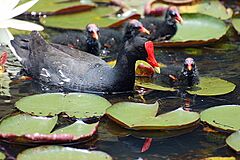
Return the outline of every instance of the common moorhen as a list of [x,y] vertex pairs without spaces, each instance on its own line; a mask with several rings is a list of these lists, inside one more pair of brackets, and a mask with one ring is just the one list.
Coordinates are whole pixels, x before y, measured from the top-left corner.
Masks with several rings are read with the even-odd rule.
[[184,62],[184,65],[182,66],[171,65],[166,67],[162,67],[159,75],[157,75],[157,78],[164,83],[165,83],[173,87],[181,86],[186,87],[191,87],[199,83],[199,76],[197,68],[193,58],[186,58]]
[[84,32],[74,31],[68,31],[64,33],[54,36],[51,41],[52,42],[57,44],[66,45],[70,47],[78,49],[98,56],[99,55],[101,46],[99,40],[99,29],[96,24],[89,24],[86,26],[86,30]]
[[172,6],[167,9],[164,20],[160,20],[159,18],[155,17],[147,17],[143,19],[140,20],[145,27],[149,30],[151,34],[146,36],[149,40],[161,41],[170,39],[176,34],[177,30],[177,24],[175,23],[182,23],[183,21],[183,20],[178,11],[176,7]]
[[21,63],[28,74],[34,79],[43,83],[44,84],[56,86],[72,91],[99,92],[106,92],[108,93],[133,91],[135,79],[135,62],[138,60],[145,60],[154,68],[156,72],[160,71],[159,67],[154,55],[154,50],[153,43],[144,38],[139,36],[130,39],[126,42],[122,51],[118,56],[116,65],[113,69],[104,61],[101,58],[79,50],[60,45],[53,45],[46,42],[38,32],[34,31],[27,37],[18,37],[11,41],[12,44],[16,51],[22,59]]
[[123,28],[119,30],[118,30],[103,28],[100,29],[100,40],[102,47],[102,54],[105,55],[111,55],[112,57],[116,57],[118,52],[121,51],[123,46],[127,40],[136,36],[140,33],[145,34],[150,34],[150,33],[142,24],[142,23],[135,19],[131,19],[125,23]]

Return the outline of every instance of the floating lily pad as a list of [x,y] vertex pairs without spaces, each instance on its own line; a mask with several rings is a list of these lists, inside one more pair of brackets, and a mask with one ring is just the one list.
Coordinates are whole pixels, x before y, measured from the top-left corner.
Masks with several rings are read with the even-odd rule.
[[39,117],[31,116],[27,114],[18,114],[20,115],[11,116],[6,118],[1,121],[0,126],[0,131],[1,137],[4,137],[4,135],[13,134],[17,136],[21,136],[27,134],[32,134],[36,133],[43,134],[49,134],[56,124],[57,120],[57,117],[50,118],[44,117]]
[[[81,4],[80,1],[75,1],[57,0],[50,0],[52,1],[46,0],[39,0],[35,5],[28,10],[30,12],[44,12],[48,14],[51,13],[63,14],[75,12],[85,11],[93,8],[97,6],[93,4],[95,3],[83,4]],[[25,3],[26,2],[30,0],[22,0],[21,3]]]
[[217,128],[224,130],[231,131],[235,131],[240,130],[240,106],[238,105],[224,105],[220,106],[212,107],[210,108],[205,110],[200,114],[201,118],[201,121],[205,122],[210,125]]
[[0,73],[0,95],[3,96],[11,96],[10,91],[9,92],[10,87],[9,84],[11,83],[11,79],[9,78],[8,73]]
[[58,129],[51,133],[57,122],[57,117],[49,118],[45,117],[41,117],[31,116],[27,114],[17,114],[19,115],[10,116],[2,120],[0,124],[0,138],[6,139],[10,141],[19,142],[26,142],[33,143],[38,142],[36,143],[46,142],[50,143],[51,142],[55,143],[60,142],[83,141],[88,140],[97,132],[98,123],[88,124],[85,123],[79,120],[78,120],[74,123],[72,125],[66,126],[60,129]]
[[154,90],[165,91],[176,91],[176,89],[169,87],[161,85],[158,85],[150,82],[146,82],[136,81],[135,84],[136,86],[150,89]]
[[161,0],[166,3],[179,5],[180,4],[186,4],[191,3],[197,0]]
[[62,93],[49,93],[45,94],[42,94],[25,97],[16,102],[15,106],[21,111],[36,115],[44,116],[55,115],[64,112],[70,116],[70,117],[83,118],[87,118],[97,116],[101,116],[105,113],[105,109],[112,105],[111,104],[111,103],[104,98],[93,94],[79,93],[62,94]]
[[237,152],[239,152],[240,154],[240,131],[237,131],[233,133],[226,139],[226,142],[228,145],[229,146]]
[[232,21],[232,23],[235,29],[239,32],[240,32],[240,18],[233,18]]
[[190,90],[188,90],[186,91],[190,94],[194,94],[202,96],[212,96],[223,95],[231,92],[235,89],[236,85],[232,83],[222,79],[215,77],[201,77],[200,80],[200,84],[195,86]]
[[209,158],[200,159],[203,160],[236,160],[236,158],[234,157],[207,157]]
[[180,129],[187,128],[195,123],[199,120],[199,114],[195,112],[191,112],[185,111],[184,110],[180,108],[176,110],[163,114],[156,116],[158,111],[158,103],[152,104],[130,103],[132,102],[121,102],[113,105],[107,109],[106,114],[107,116],[117,123],[126,128],[136,130],[165,130]]
[[107,154],[103,152],[99,151],[90,151],[83,149],[79,149],[67,147],[57,146],[39,146],[41,147],[31,148],[26,150],[21,153],[17,156],[17,160],[48,160],[52,159],[63,160],[74,160],[78,159],[87,160],[112,160],[112,158]]
[[44,25],[48,27],[60,28],[67,29],[76,29],[78,30],[85,29],[86,25],[86,24],[93,23],[97,24],[100,27],[106,27],[110,26],[111,27],[118,26],[124,23],[126,20],[134,18],[140,18],[140,14],[135,14],[129,17],[125,18],[118,18],[113,16],[115,12],[114,8],[112,7],[99,7],[95,9],[93,9],[93,10],[80,13],[71,14],[65,15],[49,16],[40,20],[40,22]]
[[0,160],[5,160],[6,157],[4,153],[0,152]]
[[231,18],[233,13],[232,11],[226,9],[224,5],[218,0],[203,0],[198,3],[189,5],[180,6],[179,9],[180,13],[199,13],[204,14],[224,20]]
[[222,21],[216,18],[209,16],[201,14],[183,14],[182,16],[184,20],[184,24],[178,24],[178,30],[176,34],[171,40],[172,41],[162,42],[155,42],[153,43],[157,46],[163,47],[180,46],[180,47],[196,45],[201,45],[211,43],[216,41],[223,37],[226,33],[229,27]]
[[77,121],[71,125],[57,130],[51,133],[52,134],[58,134],[56,135],[67,134],[72,135],[74,136],[73,140],[77,140],[84,137],[89,137],[89,135],[94,135],[92,134],[96,133],[98,124],[99,123],[87,124],[83,122],[78,120],[79,121]]

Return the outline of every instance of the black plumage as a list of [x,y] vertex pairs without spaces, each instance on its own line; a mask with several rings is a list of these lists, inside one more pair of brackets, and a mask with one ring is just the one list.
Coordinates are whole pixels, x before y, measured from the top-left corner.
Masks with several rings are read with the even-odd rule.
[[114,68],[112,68],[104,61],[100,58],[91,54],[61,45],[57,44],[50,44],[45,41],[38,32],[33,32],[28,36],[18,37],[11,42],[16,51],[22,59],[21,62],[27,74],[29,75],[34,79],[46,85],[54,85],[68,90],[75,91],[102,92],[122,92],[133,91],[135,79],[135,62],[138,60],[144,60],[149,62],[154,68],[159,68],[154,56],[153,47],[153,43],[142,37],[137,37],[130,39],[126,42],[122,51],[117,58],[117,62]]

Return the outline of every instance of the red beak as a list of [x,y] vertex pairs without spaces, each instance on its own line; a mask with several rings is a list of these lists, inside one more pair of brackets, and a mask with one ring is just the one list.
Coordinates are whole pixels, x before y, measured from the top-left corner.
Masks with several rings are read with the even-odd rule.
[[149,35],[150,33],[150,31],[146,29],[146,28],[142,26],[139,30],[140,32],[145,33]]
[[192,65],[190,64],[189,63],[187,68],[190,72],[192,69]]
[[92,36],[94,39],[98,40],[99,38],[98,33],[95,31],[93,31]]
[[0,65],[3,65],[7,62],[8,56],[7,52],[3,52],[0,58]]
[[145,43],[145,48],[147,52],[148,56],[147,58],[147,62],[154,68],[155,72],[160,73],[160,70],[159,65],[155,58],[154,52],[154,48],[153,43],[152,41],[148,41],[146,42]]
[[183,22],[183,20],[180,14],[178,12],[177,15],[175,19],[178,23],[182,24]]

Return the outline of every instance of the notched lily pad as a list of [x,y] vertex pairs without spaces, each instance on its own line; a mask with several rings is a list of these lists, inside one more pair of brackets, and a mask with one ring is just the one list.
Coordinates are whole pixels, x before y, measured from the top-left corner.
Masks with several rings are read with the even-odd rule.
[[235,89],[236,85],[232,83],[222,79],[215,77],[201,77],[200,80],[200,84],[197,85],[192,88],[191,90],[187,90],[188,93],[190,94],[194,94],[202,96],[212,96],[223,95],[231,92]]
[[[43,12],[47,14],[64,14],[68,13],[79,12],[89,10],[95,7],[97,6],[93,3],[86,4],[82,4],[78,1],[74,1],[58,0],[50,0],[52,1],[46,0],[39,0],[35,5],[28,10],[30,12]],[[28,1],[29,0],[22,0],[21,3],[24,3]]]
[[200,159],[203,160],[236,160],[236,158],[234,157],[207,157],[209,158]]
[[240,153],[240,130],[238,131],[237,131],[231,134],[226,140],[226,142],[228,145],[230,147],[237,152]]
[[226,33],[229,27],[222,21],[216,18],[209,16],[201,14],[195,13],[191,14],[182,14],[183,20],[184,18],[184,23],[181,25],[178,24],[178,30],[176,34],[170,41],[160,42],[154,42],[155,45],[161,47],[167,47],[176,46],[183,47],[197,45],[202,45],[214,42],[218,40],[223,37]]
[[240,18],[233,18],[232,21],[233,26],[240,34]]
[[90,139],[97,131],[98,123],[87,124],[79,120],[72,124],[73,125],[66,126],[60,129],[58,129],[51,133],[57,122],[57,117],[49,118],[45,117],[41,117],[31,116],[27,114],[17,114],[19,115],[10,116],[2,120],[0,124],[0,138],[5,139],[9,141],[18,142],[39,143],[44,142],[53,143],[77,141],[85,141]]
[[105,113],[105,109],[112,105],[111,104],[111,103],[104,98],[93,94],[79,93],[61,94],[63,93],[49,93],[45,94],[42,94],[25,97],[16,102],[15,106],[21,111],[36,115],[43,116],[51,116],[64,112],[71,117],[82,118],[88,118],[96,116],[101,116]]
[[6,157],[4,153],[0,152],[0,160],[5,160]]
[[93,23],[97,24],[100,27],[114,27],[118,26],[122,24],[129,19],[137,18],[141,18],[139,14],[135,14],[130,16],[126,18],[118,18],[112,15],[116,12],[113,7],[98,7],[95,9],[91,9],[93,10],[79,13],[65,15],[49,16],[45,18],[41,18],[40,23],[48,27],[60,28],[67,29],[73,29],[80,30],[85,29],[86,25],[86,24]]
[[195,112],[189,112],[184,110],[180,108],[176,110],[164,114],[158,115],[157,116],[158,110],[158,103],[152,104],[130,103],[132,102],[121,102],[113,105],[107,109],[106,114],[107,116],[117,123],[126,128],[136,130],[165,130],[180,129],[187,128],[194,125],[199,119],[199,114]]
[[224,105],[220,106],[212,107],[201,112],[200,117],[201,117],[201,121],[205,122],[210,125],[217,128],[227,131],[235,131],[240,130],[240,106],[238,105]]
[[108,155],[108,154],[101,151],[90,151],[83,149],[79,149],[67,147],[59,146],[39,146],[41,147],[31,148],[26,150],[17,155],[17,160],[47,160],[51,159],[66,160],[74,160],[78,159],[87,160],[112,160],[111,156]]

